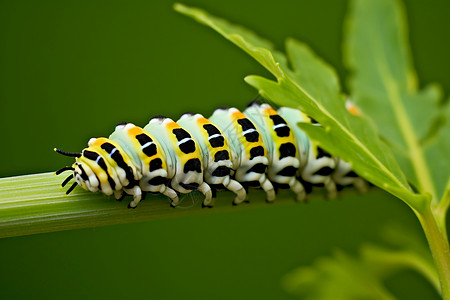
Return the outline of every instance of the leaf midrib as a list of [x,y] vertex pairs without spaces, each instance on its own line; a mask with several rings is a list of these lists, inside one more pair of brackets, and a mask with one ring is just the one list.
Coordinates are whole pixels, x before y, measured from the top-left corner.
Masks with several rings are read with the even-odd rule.
[[388,99],[394,111],[395,119],[406,144],[408,149],[406,152],[412,165],[418,180],[418,188],[421,193],[427,192],[431,194],[433,202],[438,201],[433,182],[431,178],[430,172],[425,160],[424,154],[420,146],[418,138],[414,133],[412,125],[404,107],[400,93],[396,85],[392,75],[388,70],[383,62],[377,59],[376,64],[378,67],[382,81],[387,89]]

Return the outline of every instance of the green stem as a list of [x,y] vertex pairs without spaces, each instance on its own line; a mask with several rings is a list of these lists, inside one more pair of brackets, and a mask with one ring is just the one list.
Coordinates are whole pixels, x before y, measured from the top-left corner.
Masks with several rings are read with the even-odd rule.
[[440,278],[441,294],[444,300],[450,300],[450,247],[445,232],[441,230],[435,217],[430,208],[429,208],[421,213],[415,212],[421,223],[430,247],[433,258],[435,262],[439,277]]
[[450,206],[450,181],[446,188],[446,191],[443,197],[438,205],[433,209],[433,213],[436,217],[437,222],[439,227],[443,233],[447,240],[448,240],[447,230],[446,223],[446,218],[448,210]]
[[[108,197],[98,193],[90,193],[78,187],[69,195],[64,195],[67,187],[62,190],[59,186],[68,174],[56,176],[52,173],[44,173],[30,175],[4,178],[0,178],[0,238],[75,229],[134,222],[202,214],[212,214],[229,211],[236,211],[252,209],[259,207],[268,207],[264,200],[264,194],[260,191],[251,191],[251,204],[246,203],[236,206],[231,205],[235,195],[230,192],[220,192],[215,203],[214,209],[203,209],[201,205],[204,196],[198,193],[193,193],[182,196],[182,203],[175,208],[170,207],[168,197],[160,195],[147,195],[146,199],[140,203],[137,209],[126,209],[131,197],[127,197],[121,202],[115,201],[114,197]],[[292,197],[288,192],[283,196],[278,196],[275,205],[295,205]],[[320,194],[310,196],[311,200],[321,198]]]

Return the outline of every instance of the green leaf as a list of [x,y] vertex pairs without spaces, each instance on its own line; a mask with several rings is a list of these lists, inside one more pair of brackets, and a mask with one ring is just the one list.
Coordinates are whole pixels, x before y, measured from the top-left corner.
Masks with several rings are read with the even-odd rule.
[[437,204],[444,194],[450,173],[450,167],[442,168],[435,164],[448,164],[449,144],[449,130],[436,134],[439,129],[439,119],[444,120],[440,113],[442,109],[441,90],[437,85],[431,85],[419,90],[407,39],[407,24],[403,7],[398,0],[353,0],[351,4],[346,30],[345,53],[346,64],[351,71],[350,82],[351,98],[362,111],[373,119],[381,136],[391,146],[398,161],[408,180],[422,193],[431,193],[433,206]]
[[443,195],[440,202],[435,207],[435,212],[440,223],[440,228],[445,228],[446,223],[445,218],[450,205],[450,105],[448,100],[446,107],[443,113],[444,117],[443,122],[445,124],[438,129],[436,135],[424,144],[424,148],[426,159],[432,172],[433,181],[438,189],[442,191]]
[[328,151],[351,163],[356,172],[376,185],[381,187],[403,200],[414,208],[419,209],[426,201],[426,196],[414,194],[407,181],[392,155],[390,149],[380,140],[373,124],[366,118],[351,115],[345,108],[345,99],[341,93],[338,79],[333,69],[315,55],[308,47],[297,41],[289,39],[286,46],[292,69],[288,68],[287,59],[282,53],[273,50],[272,46],[252,32],[213,16],[199,9],[187,7],[176,3],[175,9],[212,28],[242,49],[260,63],[275,76],[277,82],[257,76],[247,76],[246,81],[257,89],[265,97],[280,105],[294,107],[300,109],[321,123],[321,127],[301,123],[301,128],[306,131],[309,136]]
[[401,224],[397,223],[391,223],[384,226],[380,233],[380,237],[387,245],[385,246],[370,244],[363,245],[360,250],[361,256],[365,261],[372,263],[374,267],[380,276],[385,278],[394,274],[398,271],[404,269],[409,269],[414,270],[419,273],[431,283],[437,292],[440,292],[440,286],[439,277],[428,246],[424,242],[422,238],[417,232],[413,232],[408,228]]
[[436,291],[440,292],[439,278],[430,253],[420,236],[411,233],[409,229],[397,224],[390,224],[382,229],[381,237],[390,246],[384,245],[366,244],[361,246],[359,250],[359,256],[353,257],[337,249],[331,257],[322,257],[310,266],[303,266],[287,274],[282,281],[282,285],[287,292],[298,295],[303,295],[302,299],[393,299],[392,295],[385,289],[383,282],[396,275],[400,270],[413,270],[419,273],[432,284]]
[[365,261],[354,258],[337,249],[331,257],[323,257],[318,260],[310,267],[301,267],[291,272],[284,277],[282,281],[283,288],[289,293],[301,296],[301,299],[311,300],[332,299],[338,300],[367,299],[377,299],[390,300],[397,299],[383,286],[381,278],[377,274],[372,271],[373,266]]

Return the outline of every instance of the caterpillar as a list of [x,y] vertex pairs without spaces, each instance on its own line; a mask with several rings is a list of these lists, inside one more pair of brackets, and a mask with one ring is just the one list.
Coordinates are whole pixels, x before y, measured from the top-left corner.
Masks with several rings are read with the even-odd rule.
[[266,103],[251,101],[243,112],[235,108],[218,107],[209,119],[200,114],[184,113],[177,122],[163,116],[154,116],[144,128],[125,122],[117,124],[114,132],[107,138],[102,137],[89,139],[88,147],[79,152],[67,152],[54,148],[56,152],[66,156],[75,157],[75,163],[56,171],[57,176],[66,171],[73,172],[62,183],[63,188],[73,179],[75,180],[65,194],[70,194],[77,185],[90,192],[101,192],[106,195],[114,195],[117,200],[122,200],[125,195],[131,195],[134,199],[129,203],[128,208],[136,208],[146,192],[163,194],[169,198],[173,207],[180,203],[179,195],[189,193],[196,190],[204,195],[203,206],[213,207],[217,190],[228,190],[236,194],[232,204],[236,205],[246,201],[249,187],[263,188],[268,202],[274,202],[278,189],[289,189],[294,193],[296,201],[304,201],[314,186],[324,186],[329,198],[333,198],[342,187],[352,185],[361,191],[367,190],[366,182],[352,170],[350,164],[331,155],[319,147],[297,126],[298,122],[315,122],[306,115],[297,109],[282,107],[276,110]]

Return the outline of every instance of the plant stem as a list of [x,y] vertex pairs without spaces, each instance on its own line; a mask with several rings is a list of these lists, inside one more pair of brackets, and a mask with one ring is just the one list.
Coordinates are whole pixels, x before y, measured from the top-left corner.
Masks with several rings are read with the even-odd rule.
[[439,277],[440,278],[441,294],[444,300],[450,300],[450,246],[445,234],[438,225],[437,221],[430,208],[426,208],[422,213],[415,212],[421,223],[430,247],[433,258],[435,262]]
[[450,180],[446,188],[446,191],[443,197],[438,205],[433,208],[433,213],[435,217],[436,215],[437,222],[439,227],[444,234],[447,240],[448,240],[447,230],[446,223],[446,218],[448,210],[450,206]]
[[[90,193],[78,187],[69,195],[64,195],[67,188],[61,189],[60,184],[67,175],[56,176],[52,173],[28,175],[0,179],[0,238],[82,228],[117,224],[180,216],[188,214],[211,213],[223,210],[219,209],[210,210],[201,208],[202,196],[191,194],[184,197],[183,201],[177,208],[173,208],[169,205],[168,198],[160,195],[147,195],[146,200],[142,201],[137,209],[126,209],[131,197],[127,197],[121,202],[115,201],[114,197],[108,197],[99,193]],[[224,209],[233,208],[231,204],[231,193],[225,193],[217,205]]]
[[[253,209],[266,206],[264,192],[252,190],[250,194],[250,203],[243,203],[237,206],[231,205],[235,195],[230,192],[219,192],[214,209],[202,208],[201,203],[204,197],[199,193],[191,193],[182,196],[182,203],[175,208],[170,207],[168,197],[160,195],[147,195],[146,199],[142,201],[136,209],[126,209],[131,197],[127,197],[121,202],[115,201],[114,197],[108,197],[99,193],[90,193],[78,187],[69,195],[64,195],[67,188],[61,189],[60,184],[67,175],[56,176],[52,173],[44,173],[13,177],[0,178],[0,238],[75,229],[168,218],[179,217],[190,215],[222,213],[228,211],[237,211]],[[277,198],[275,205],[295,205],[292,195],[287,191],[281,193]],[[321,194],[311,195],[310,200],[321,198]]]

